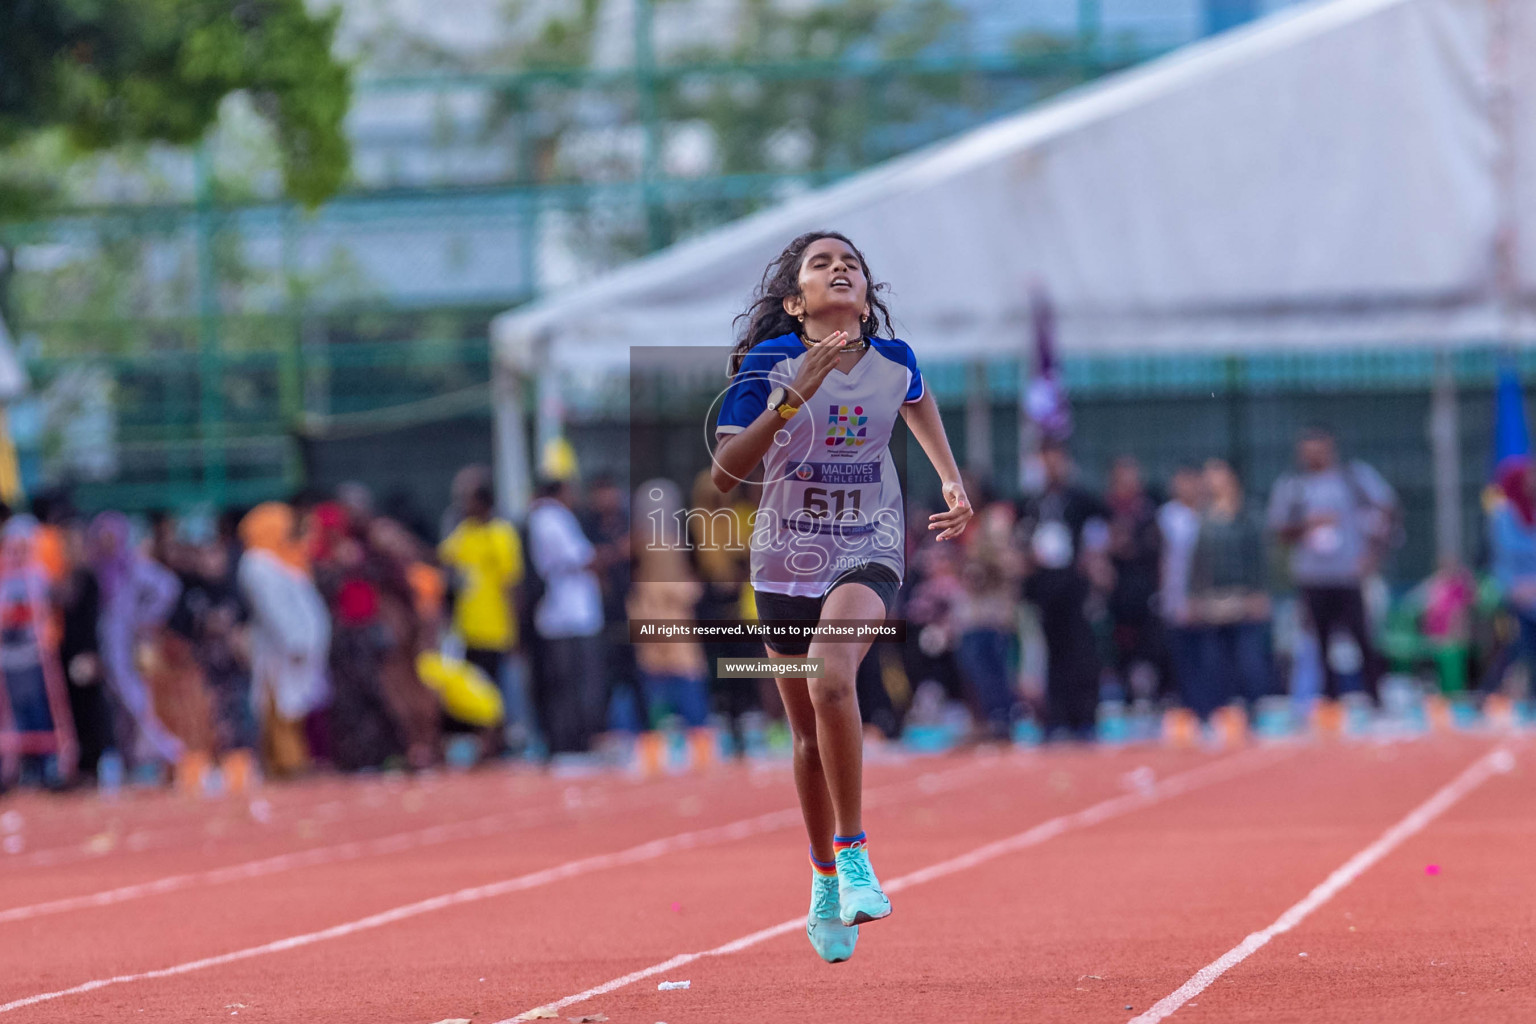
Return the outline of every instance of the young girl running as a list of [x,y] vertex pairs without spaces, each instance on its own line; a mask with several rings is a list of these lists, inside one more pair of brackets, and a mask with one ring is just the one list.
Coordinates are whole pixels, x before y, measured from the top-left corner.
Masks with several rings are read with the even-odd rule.
[[[841,233],[815,232],[797,237],[766,270],[731,358],[731,380],[716,428],[713,480],[725,492],[763,465],[763,491],[751,538],[751,578],[762,623],[882,622],[889,612],[904,572],[903,500],[889,442],[898,412],[938,472],[948,511],[929,517],[940,542],[960,536],[972,514],[938,411],[907,344],[894,338],[888,310],[859,250]],[[854,678],[872,640],[776,639],[766,645],[778,658],[822,660],[821,675],[792,674],[776,679],[794,737],[794,775],[809,841],[814,884],[806,932],[817,953],[829,963],[846,961],[853,953],[859,924],[887,917],[892,909],[870,865],[862,817],[862,733]]]

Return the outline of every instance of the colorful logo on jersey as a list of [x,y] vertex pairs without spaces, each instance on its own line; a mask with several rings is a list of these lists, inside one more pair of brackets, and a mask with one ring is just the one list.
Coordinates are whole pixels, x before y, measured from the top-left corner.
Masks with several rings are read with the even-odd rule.
[[796,478],[803,482],[812,480],[815,475],[815,470],[813,466],[809,464],[800,464],[795,471]]
[[866,440],[868,418],[864,413],[862,406],[832,405],[829,409],[828,427],[825,440],[826,446],[833,447],[840,445],[855,447],[862,446]]

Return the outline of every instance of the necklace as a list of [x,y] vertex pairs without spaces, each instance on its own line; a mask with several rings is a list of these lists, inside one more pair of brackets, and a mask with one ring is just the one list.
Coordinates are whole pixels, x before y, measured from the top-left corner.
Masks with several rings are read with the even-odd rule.
[[[869,347],[869,341],[867,337],[862,337],[846,344],[843,350],[847,352],[863,351]],[[803,346],[807,348],[819,343],[819,341],[826,339],[814,340],[808,339],[802,333],[801,338]]]

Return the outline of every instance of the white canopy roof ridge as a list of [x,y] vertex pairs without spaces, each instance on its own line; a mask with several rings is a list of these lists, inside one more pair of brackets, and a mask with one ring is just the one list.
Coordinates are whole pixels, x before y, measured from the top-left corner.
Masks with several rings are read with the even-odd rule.
[[[631,345],[724,345],[764,268],[791,237],[816,227],[844,231],[864,249],[876,277],[887,281],[899,330],[927,359],[1017,352],[1027,337],[1029,285],[1039,283],[1056,302],[1063,353],[1267,350],[1355,345],[1467,345],[1536,338],[1536,174],[1518,172],[1536,165],[1536,4],[1505,0],[1503,12],[1484,0],[1335,0],[1294,9],[1070,92],[1059,98],[697,237],[592,282],[500,316],[491,331],[499,361],[526,371],[552,362],[596,371],[623,369]],[[1505,229],[1515,238],[1512,301],[1497,302],[1496,240]],[[1507,67],[1500,70],[1491,33],[1502,12]],[[1508,88],[1510,117],[1498,122],[1494,110],[1501,88]]]

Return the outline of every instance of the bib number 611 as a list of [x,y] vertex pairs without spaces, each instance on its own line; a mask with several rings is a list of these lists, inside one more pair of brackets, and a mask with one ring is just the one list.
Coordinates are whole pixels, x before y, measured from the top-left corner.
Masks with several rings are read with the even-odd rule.
[[841,518],[846,508],[856,513],[861,512],[861,490],[857,488],[830,490],[818,487],[807,487],[804,492],[802,509],[819,518],[830,514],[835,518]]

